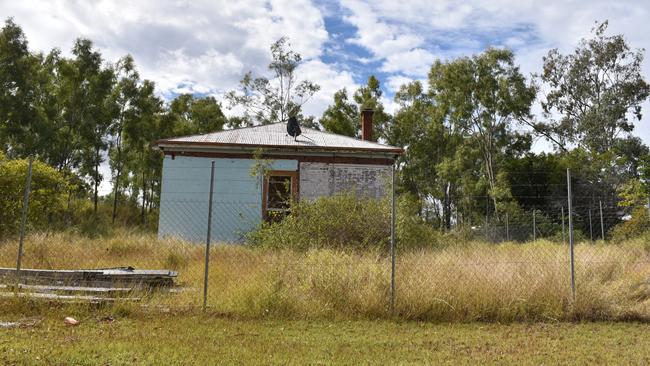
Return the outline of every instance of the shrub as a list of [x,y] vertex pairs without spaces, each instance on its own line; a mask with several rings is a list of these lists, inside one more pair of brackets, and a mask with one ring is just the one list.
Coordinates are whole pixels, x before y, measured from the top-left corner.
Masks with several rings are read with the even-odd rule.
[[[301,202],[294,205],[292,214],[277,223],[265,223],[249,235],[248,239],[252,245],[273,248],[288,248],[304,250],[310,248],[357,249],[388,248],[390,236],[390,201],[356,197],[352,192],[328,197],[323,197],[311,202]],[[438,234],[417,215],[417,206],[413,201],[406,199],[399,199],[396,222],[396,235],[400,248],[434,246],[439,243]]]
[[622,222],[615,226],[611,231],[612,241],[617,242],[640,236],[646,231],[650,230],[650,220],[647,208],[643,207],[637,207],[632,212],[630,219]]
[[[62,215],[66,206],[66,185],[64,176],[53,168],[39,161],[34,161],[32,167],[31,191],[29,201],[28,222],[31,228],[47,228],[49,223]],[[14,233],[18,230],[21,216],[23,197],[28,166],[27,159],[8,160],[0,160],[0,237]]]

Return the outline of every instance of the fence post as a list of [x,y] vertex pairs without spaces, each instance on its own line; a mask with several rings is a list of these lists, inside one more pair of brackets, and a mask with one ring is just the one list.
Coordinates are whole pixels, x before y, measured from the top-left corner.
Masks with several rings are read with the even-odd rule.
[[21,216],[21,221],[18,252],[17,255],[17,262],[16,267],[18,277],[21,269],[24,241],[25,233],[26,229],[27,217],[29,203],[29,199],[31,187],[33,157],[30,156],[28,162],[28,168],[26,177],[24,193],[23,200],[23,204]]
[[489,240],[489,215],[486,210],[485,225],[485,241],[488,242]]
[[564,207],[563,205],[560,209],[562,217],[562,244],[566,244],[566,236],[564,232]]
[[395,299],[395,265],[396,261],[395,244],[395,233],[396,213],[395,190],[395,165],[393,162],[391,173],[391,218],[390,245],[391,267],[391,277],[390,300],[390,310],[391,314],[394,313]]
[[576,293],[575,284],[575,275],[574,252],[573,227],[572,216],[572,204],[571,183],[571,179],[570,170],[571,169],[567,168],[567,186],[568,208],[569,239],[570,259],[570,279],[572,295],[574,302],[575,300]]
[[594,240],[594,230],[592,225],[591,224],[591,207],[589,207],[589,237],[593,243]]
[[605,238],[604,222],[603,218],[602,201],[602,200],[599,200],[600,219],[601,231],[601,238],[604,242]]
[[533,209],[532,218],[533,216],[533,241],[536,241],[536,217],[535,215],[536,211],[537,210]]
[[509,230],[509,217],[507,211],[505,216],[506,232],[506,241],[510,241]]
[[213,160],[211,163],[211,168],[210,187],[209,191],[208,212],[207,229],[206,246],[205,257],[204,280],[203,303],[203,311],[205,311],[207,307],[208,283],[209,258],[210,256],[211,232],[212,215],[213,197],[214,175],[215,166],[215,162]]

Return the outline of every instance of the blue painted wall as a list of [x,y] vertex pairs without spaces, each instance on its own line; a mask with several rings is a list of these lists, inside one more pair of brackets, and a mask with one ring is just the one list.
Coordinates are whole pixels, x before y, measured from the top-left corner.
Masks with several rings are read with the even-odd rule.
[[[242,242],[245,234],[261,223],[261,190],[260,177],[250,176],[251,168],[256,164],[254,159],[218,159],[176,156],[174,160],[169,156],[165,156],[163,165],[159,225],[158,233],[160,237],[172,236],[195,242],[204,242],[207,234],[207,223],[211,162],[215,160],[215,178],[213,196],[212,240],[216,242]],[[275,170],[298,170],[297,160],[274,160],[269,168]]]

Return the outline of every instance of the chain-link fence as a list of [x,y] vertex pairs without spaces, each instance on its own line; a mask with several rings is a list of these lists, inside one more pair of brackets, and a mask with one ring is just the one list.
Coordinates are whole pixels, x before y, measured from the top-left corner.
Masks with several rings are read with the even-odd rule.
[[[323,211],[323,220],[310,222],[309,231],[296,233],[294,225],[283,231],[276,228],[300,215],[284,198],[297,201],[300,194],[287,172],[287,180],[268,181],[247,169],[186,166],[171,180],[164,180],[157,233],[118,230],[114,235],[91,238],[68,231],[30,230],[29,220],[0,244],[1,281],[5,294],[88,301],[136,300],[146,306],[203,307],[218,313],[243,315],[400,317],[411,319],[452,320],[605,318],[650,316],[650,250],[644,240],[614,238],[615,226],[632,221],[631,211],[610,195],[579,191],[569,199],[567,185],[557,184],[550,195],[514,195],[496,203],[488,196],[462,197],[450,201],[448,227],[425,219],[427,207],[413,215],[403,210],[398,198],[393,205],[390,179],[378,206],[350,205],[338,212]],[[570,179],[572,187],[581,187],[586,179],[575,177]],[[267,245],[259,237],[261,231],[275,244]],[[433,210],[442,210],[438,202],[432,201]],[[347,241],[356,243],[354,248],[345,247]],[[23,197],[2,197],[20,201]]]

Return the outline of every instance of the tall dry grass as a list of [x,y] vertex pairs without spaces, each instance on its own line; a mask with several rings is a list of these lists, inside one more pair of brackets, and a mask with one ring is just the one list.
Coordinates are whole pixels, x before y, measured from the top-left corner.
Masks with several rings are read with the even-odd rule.
[[[214,313],[253,317],[267,316],[301,318],[378,318],[393,317],[437,321],[467,321],[562,320],[591,319],[595,320],[650,319],[650,247],[641,239],[625,241],[617,245],[581,243],[576,246],[576,297],[574,302],[570,288],[568,251],[566,246],[545,241],[523,244],[451,243],[440,249],[424,249],[402,252],[397,256],[395,313],[389,313],[390,275],[390,260],[384,251],[350,251],[323,249],[300,251],[266,249],[217,245],[211,252],[209,278],[209,307]],[[99,268],[126,266],[151,269],[173,269],[179,271],[179,283],[185,290],[174,294],[154,293],[144,299],[144,305],[177,308],[199,308],[202,302],[204,247],[173,240],[158,240],[152,235],[122,232],[108,238],[88,239],[77,235],[63,233],[30,235],[26,240],[23,267],[60,269]],[[18,246],[13,240],[0,243],[0,267],[13,267]]]

